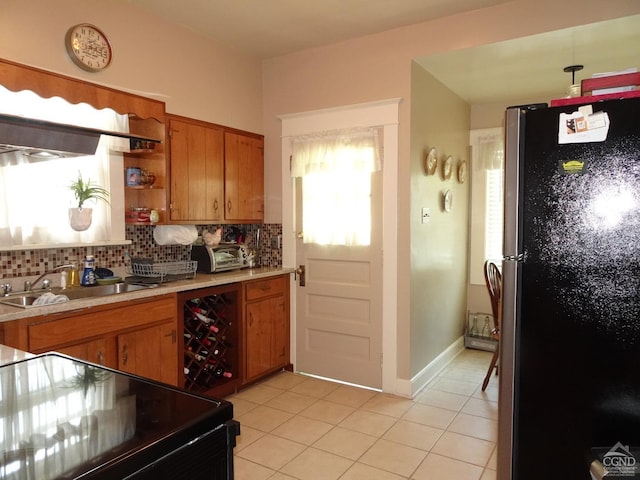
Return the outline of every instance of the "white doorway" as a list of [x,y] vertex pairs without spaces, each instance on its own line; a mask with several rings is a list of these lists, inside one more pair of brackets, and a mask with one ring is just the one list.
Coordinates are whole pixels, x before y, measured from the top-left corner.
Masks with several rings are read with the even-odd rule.
[[[282,152],[283,156],[283,263],[285,267],[296,268],[302,259],[307,262],[309,290],[302,292],[292,275],[292,347],[292,361],[296,370],[345,381],[379,388],[390,393],[398,393],[396,348],[397,308],[397,193],[398,99],[291,115],[281,117],[283,124]],[[380,201],[380,212],[371,226],[381,232],[380,241],[369,249],[328,249],[311,245],[306,246],[298,237],[300,232],[297,221],[300,206],[296,199],[296,182],[291,176],[290,167],[291,137],[319,132],[364,127],[379,127],[382,131],[384,157],[382,170],[372,184],[380,186],[376,192]],[[331,323],[331,329],[317,328],[320,323]],[[353,373],[363,369],[367,372],[359,377]],[[367,290],[365,303],[361,299],[363,290]],[[336,332],[340,333],[341,341],[336,342]],[[336,361],[326,362],[329,355]],[[317,314],[319,305],[322,309],[322,314]]]

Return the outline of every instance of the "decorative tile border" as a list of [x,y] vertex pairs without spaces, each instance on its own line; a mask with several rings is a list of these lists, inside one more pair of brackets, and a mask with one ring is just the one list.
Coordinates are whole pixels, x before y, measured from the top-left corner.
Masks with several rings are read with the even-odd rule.
[[[81,267],[82,261],[86,255],[94,255],[98,267],[112,268],[125,267],[124,260],[126,252],[132,257],[149,257],[158,262],[188,260],[190,256],[190,246],[175,245],[169,246],[162,246],[156,245],[153,239],[153,226],[126,225],[126,239],[132,241],[131,245],[61,248],[14,251],[0,251],[0,278],[8,278],[37,275],[60,265],[74,263]],[[259,261],[262,266],[282,266],[282,248],[276,249],[270,249],[270,236],[282,235],[282,224],[244,224],[242,225],[220,225],[223,229],[223,236],[231,227],[235,227],[246,232],[246,237],[250,246],[260,228],[260,238]],[[209,231],[214,231],[219,225],[196,225],[200,235],[205,228]]]

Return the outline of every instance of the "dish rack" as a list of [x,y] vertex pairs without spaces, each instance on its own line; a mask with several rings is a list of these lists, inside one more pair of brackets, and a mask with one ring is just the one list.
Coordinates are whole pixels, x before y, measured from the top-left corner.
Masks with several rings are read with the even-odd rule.
[[190,261],[160,262],[156,263],[149,261],[136,262],[134,258],[130,264],[126,268],[127,273],[139,277],[144,281],[150,281],[154,283],[160,283],[184,279],[190,279],[195,278],[197,267],[197,261]]

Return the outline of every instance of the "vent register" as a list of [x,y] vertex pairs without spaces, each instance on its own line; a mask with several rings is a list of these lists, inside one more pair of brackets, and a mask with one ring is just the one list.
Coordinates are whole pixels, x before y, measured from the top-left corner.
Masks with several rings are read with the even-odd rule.
[[29,161],[40,161],[66,157],[74,157],[86,155],[94,155],[101,135],[130,139],[130,144],[139,140],[161,144],[160,140],[133,135],[126,133],[109,131],[22,117],[4,114],[0,114],[0,164],[8,164],[17,163],[18,156],[23,156]]

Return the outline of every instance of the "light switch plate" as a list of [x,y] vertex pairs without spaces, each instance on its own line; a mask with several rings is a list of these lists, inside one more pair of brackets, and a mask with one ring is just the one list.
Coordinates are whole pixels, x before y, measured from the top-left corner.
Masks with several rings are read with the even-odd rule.
[[427,207],[423,207],[421,211],[421,222],[424,224],[429,223],[430,219],[430,209]]
[[270,237],[270,245],[271,249],[279,249],[281,248],[282,236],[280,235],[275,235]]

